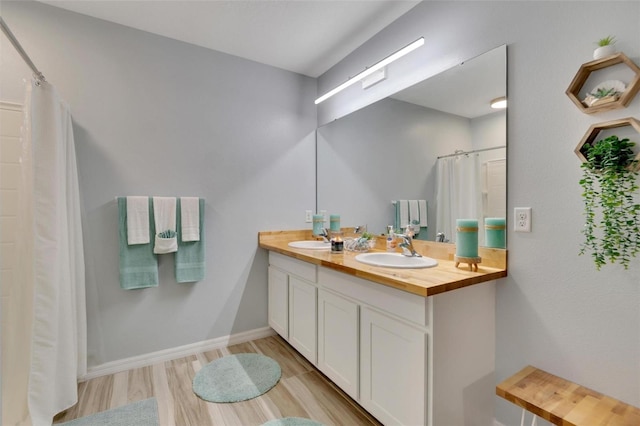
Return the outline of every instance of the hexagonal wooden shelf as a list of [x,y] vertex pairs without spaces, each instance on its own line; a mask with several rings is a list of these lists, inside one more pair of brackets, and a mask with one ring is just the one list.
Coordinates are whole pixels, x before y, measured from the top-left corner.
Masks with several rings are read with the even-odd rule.
[[[640,134],[640,121],[634,118],[631,117],[627,118],[600,123],[591,125],[589,129],[576,147],[574,151],[583,164],[587,162],[587,160],[581,149],[586,145],[592,145],[600,132],[603,130],[622,127],[631,126]],[[638,162],[635,169],[640,171],[640,153],[638,153],[635,158]]]
[[[582,112],[589,114],[626,107],[640,90],[640,68],[624,54],[621,52],[610,56],[583,64],[575,76],[565,93]],[[629,67],[634,73],[634,76],[627,86],[626,91],[619,96],[618,100],[604,104],[596,105],[590,107],[585,105],[578,97],[580,91],[592,72],[622,63]]]

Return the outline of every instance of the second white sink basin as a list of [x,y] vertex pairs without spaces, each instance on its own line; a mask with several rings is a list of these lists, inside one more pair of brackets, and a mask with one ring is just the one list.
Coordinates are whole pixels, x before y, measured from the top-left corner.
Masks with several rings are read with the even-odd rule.
[[364,253],[356,256],[355,259],[359,262],[373,266],[392,268],[401,268],[405,269],[422,268],[430,268],[438,265],[437,260],[427,257],[409,257],[399,253]]
[[331,243],[322,241],[308,240],[310,241],[296,241],[288,243],[288,246],[294,248],[306,249],[319,250],[329,250],[331,247]]

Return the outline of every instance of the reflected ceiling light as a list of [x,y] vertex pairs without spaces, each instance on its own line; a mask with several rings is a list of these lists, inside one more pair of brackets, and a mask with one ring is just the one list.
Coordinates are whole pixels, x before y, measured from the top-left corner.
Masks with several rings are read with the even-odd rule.
[[496,109],[503,109],[507,107],[507,100],[505,96],[502,96],[491,100],[490,104],[491,108]]
[[372,66],[366,69],[354,77],[351,78],[342,84],[315,100],[315,104],[318,104],[363,79],[396,60],[416,49],[424,44],[424,37],[422,37],[399,50]]

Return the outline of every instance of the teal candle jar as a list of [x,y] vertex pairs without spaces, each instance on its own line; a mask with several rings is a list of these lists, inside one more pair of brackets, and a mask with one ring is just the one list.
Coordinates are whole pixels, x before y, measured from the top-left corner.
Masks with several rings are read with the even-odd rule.
[[485,238],[486,246],[492,248],[500,248],[502,249],[506,248],[506,218],[485,218]]
[[322,231],[324,227],[324,216],[322,215],[313,215],[312,222],[313,220],[313,234],[314,236],[318,236],[322,234]]
[[461,257],[473,258],[478,257],[478,221],[475,219],[457,219],[456,224],[457,224],[456,233],[456,256]]
[[340,216],[336,214],[332,214],[331,216],[330,214],[330,230],[333,232],[338,232],[341,230],[340,225]]

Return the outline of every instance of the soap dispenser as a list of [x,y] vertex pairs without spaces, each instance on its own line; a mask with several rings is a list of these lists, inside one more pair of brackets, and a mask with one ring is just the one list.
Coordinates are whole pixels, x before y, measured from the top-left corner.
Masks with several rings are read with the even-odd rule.
[[387,231],[386,248],[388,252],[395,252],[397,246],[393,227],[392,225],[388,225],[387,227]]

